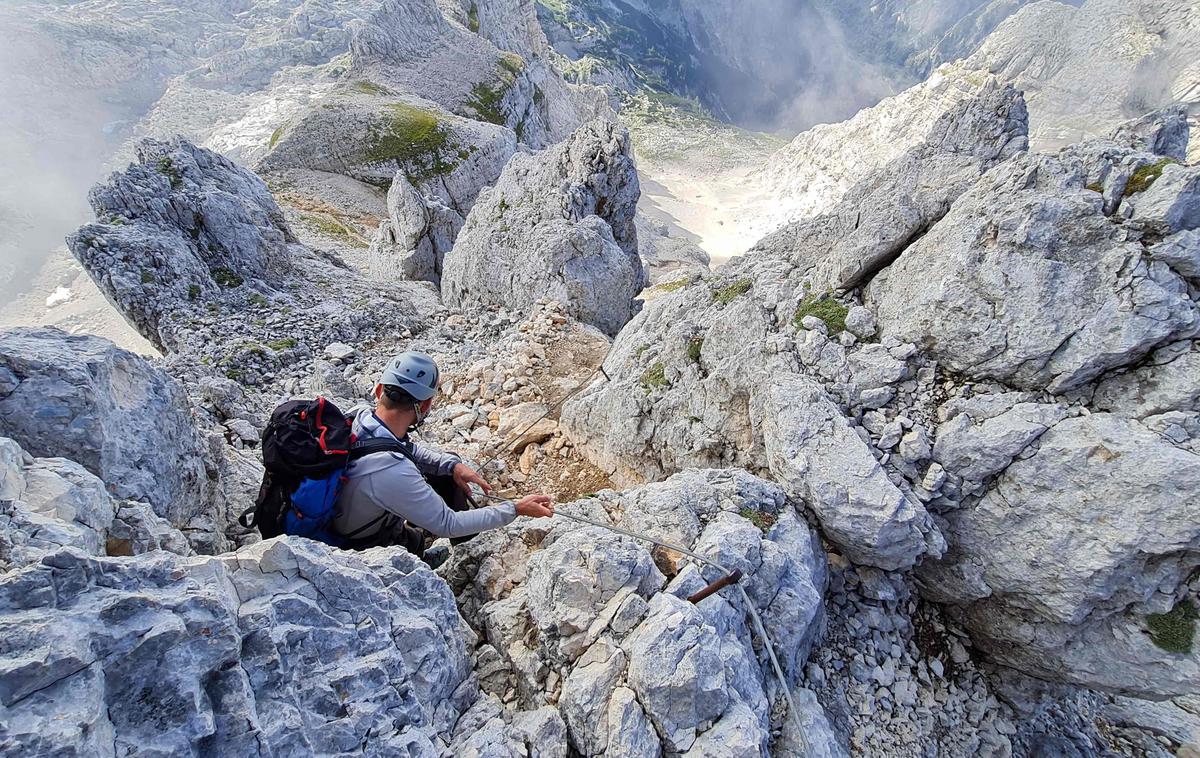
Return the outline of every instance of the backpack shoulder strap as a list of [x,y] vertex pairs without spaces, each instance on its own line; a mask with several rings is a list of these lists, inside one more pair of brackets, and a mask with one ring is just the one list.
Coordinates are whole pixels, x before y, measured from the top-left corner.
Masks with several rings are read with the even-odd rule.
[[390,439],[377,438],[358,441],[353,444],[349,452],[349,460],[353,461],[368,455],[383,452],[392,452],[401,454],[411,462],[416,463],[408,449],[403,443]]

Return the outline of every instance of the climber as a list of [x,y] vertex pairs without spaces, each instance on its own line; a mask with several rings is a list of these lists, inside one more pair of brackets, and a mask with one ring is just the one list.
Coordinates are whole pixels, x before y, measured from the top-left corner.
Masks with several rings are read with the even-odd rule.
[[554,516],[553,498],[536,493],[517,500],[471,510],[468,487],[475,483],[487,494],[492,487],[458,456],[417,444],[407,438],[408,432],[418,427],[430,412],[439,385],[439,369],[432,358],[422,353],[407,351],[387,364],[375,389],[376,405],[359,410],[352,421],[357,445],[376,440],[400,441],[404,452],[376,452],[350,462],[337,502],[338,513],[333,523],[336,532],[366,543],[402,545],[417,556],[424,556],[427,536],[456,538],[507,525],[518,516],[545,517]]

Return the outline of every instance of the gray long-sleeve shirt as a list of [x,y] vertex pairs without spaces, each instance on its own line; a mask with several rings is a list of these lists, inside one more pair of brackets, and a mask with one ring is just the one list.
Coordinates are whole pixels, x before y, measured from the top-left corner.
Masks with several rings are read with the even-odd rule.
[[[400,442],[407,445],[413,460],[394,452],[376,453],[362,457],[348,466],[344,483],[338,499],[339,514],[333,524],[339,534],[351,534],[378,518],[384,510],[440,537],[460,537],[507,525],[516,518],[515,505],[507,503],[459,512],[453,511],[429,485],[421,473],[448,477],[461,460],[458,456],[413,443],[406,438]],[[352,430],[358,439],[398,439],[368,407],[356,412]],[[354,536],[358,539],[375,535],[377,527]]]

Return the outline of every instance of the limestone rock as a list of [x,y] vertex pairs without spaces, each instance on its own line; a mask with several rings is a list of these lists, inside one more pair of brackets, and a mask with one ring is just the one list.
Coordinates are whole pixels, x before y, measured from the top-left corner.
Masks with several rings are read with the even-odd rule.
[[626,640],[629,658],[629,683],[668,748],[682,752],[691,748],[701,727],[715,720],[725,712],[729,702],[724,668],[719,654],[720,640],[714,629],[705,623],[701,613],[685,601],[666,595],[658,595],[651,604],[649,616]]
[[941,410],[946,421],[938,427],[932,457],[948,471],[970,481],[981,482],[1003,470],[1023,451],[1050,428],[1067,416],[1064,406],[1026,402],[1019,393],[1006,393],[1002,395],[985,395],[961,401],[953,401]]
[[137,148],[137,163],[93,190],[89,197],[99,222],[83,226],[67,240],[72,252],[108,297],[147,339],[164,351],[176,343],[163,321],[165,314],[249,281],[275,282],[289,266],[288,244],[295,241],[276,202],[260,178],[222,157],[177,138],[169,142],[145,140]]
[[511,451],[519,454],[529,445],[543,442],[555,433],[558,425],[550,418],[542,418],[550,410],[545,404],[536,402],[526,402],[504,408],[500,411],[496,434],[505,441]]
[[[776,721],[767,692],[774,687],[769,663],[753,639],[739,592],[725,591],[694,606],[682,599],[721,575],[715,568],[699,566],[680,554],[559,517],[516,523],[459,545],[440,571],[457,593],[464,614],[514,670],[518,704],[526,710],[558,702],[572,747],[582,755],[650,756],[694,749],[699,755],[728,741],[765,748]],[[709,556],[730,570],[743,570],[742,585],[760,614],[788,677],[800,672],[821,625],[826,566],[819,541],[778,486],[742,471],[685,471],[664,481],[620,494],[608,491],[557,509],[643,532]]]
[[933,123],[923,140],[888,163],[886,168],[864,179],[847,193],[853,201],[819,216],[784,226],[757,242],[751,255],[769,254],[790,257],[798,267],[797,273],[815,293],[860,286],[897,257],[911,242],[946,214],[952,202],[993,166],[1027,147],[1027,116],[1021,93],[990,78],[971,96],[956,103]]
[[595,121],[581,127],[564,142],[539,154],[514,156],[496,185],[478,199],[444,264],[442,287],[447,303],[460,306],[485,305],[529,308],[540,298],[550,297],[564,304],[571,315],[612,335],[634,314],[633,298],[645,282],[638,251],[634,219],[639,192],[627,131],[611,122]]
[[434,754],[472,699],[467,646],[469,638],[447,590],[427,568],[403,551],[342,552],[295,538],[268,541],[221,558],[185,558],[161,552],[131,559],[96,558],[68,549],[0,578],[0,618],[8,634],[9,653],[0,672],[0,708],[4,743],[26,755],[95,754],[114,749],[128,752],[213,750],[231,754],[287,753],[333,755],[362,749],[363,734],[370,734],[372,750]]
[[[930,135],[945,127],[944,117],[966,103],[978,99],[984,91],[995,86],[996,79],[958,64],[941,66],[923,82],[858,113],[844,122],[820,125],[802,133],[773,156],[761,174],[762,185],[772,198],[772,207],[763,223],[763,234],[790,223],[826,213],[846,198],[855,197],[852,188],[907,152],[929,141]],[[933,183],[925,184],[919,171],[911,175],[926,191],[941,192]]]
[[1035,675],[1152,699],[1197,691],[1197,655],[1177,655],[1156,647],[1147,630],[1147,614],[1169,612],[1186,591],[1188,578],[1200,563],[1197,510],[1200,506],[1200,456],[1172,445],[1137,422],[1101,412],[1062,420],[1040,436],[1037,453],[1009,465],[978,504],[945,514],[950,551],[943,560],[924,564],[919,570],[928,597],[954,605],[977,645],[999,661]]
[[[1129,160],[1151,162],[1153,157],[1132,155],[1116,147],[1095,146],[1110,158],[1098,157],[1085,146],[1053,156],[1031,154],[1017,158],[993,170],[961,198],[942,221],[913,245],[867,291],[876,307],[882,334],[916,343],[949,368],[977,378],[996,379],[1017,387],[1062,392],[1082,385],[1109,370],[1131,364],[1162,344],[1200,332],[1200,315],[1184,281],[1164,263],[1153,261],[1137,231],[1115,223],[1105,212],[1100,196],[1084,187],[1091,176]],[[1171,185],[1173,191],[1188,193],[1194,190]]]
[[767,388],[750,410],[763,433],[767,460],[772,471],[791,489],[801,492],[812,506],[829,538],[843,547],[854,560],[890,570],[911,566],[921,554],[940,555],[945,544],[920,503],[896,487],[888,478],[860,438],[849,427],[839,410],[814,383],[794,378]]
[[710,256],[694,242],[693,235],[640,211],[635,218],[639,251],[648,284],[671,283],[685,278],[690,274],[707,272],[710,262]]
[[[1088,136],[1103,133],[1129,119],[1178,102],[1194,105],[1200,73],[1193,64],[1200,53],[1200,43],[1186,30],[1195,26],[1198,11],[1192,3],[1140,2],[1131,5],[1121,0],[1099,0],[1076,7],[1065,3],[1029,3],[999,26],[962,65],[999,75],[1025,92],[1031,115],[1031,139],[1036,148],[1055,148]],[[1178,149],[1178,143],[1158,142],[1158,147]]]
[[224,518],[224,501],[220,494],[217,464],[192,421],[189,403],[181,387],[172,378],[143,359],[96,337],[70,335],[53,328],[9,330],[0,334],[0,363],[18,382],[0,398],[0,433],[15,439],[31,454],[41,457],[68,457],[99,477],[115,498],[148,501],[158,515],[181,527],[202,515]]
[[1196,411],[1200,396],[1200,346],[1193,340],[1170,344],[1155,351],[1142,364],[1127,372],[1112,374],[1097,384],[1093,397],[1095,407],[1121,415],[1138,418],[1174,411]]

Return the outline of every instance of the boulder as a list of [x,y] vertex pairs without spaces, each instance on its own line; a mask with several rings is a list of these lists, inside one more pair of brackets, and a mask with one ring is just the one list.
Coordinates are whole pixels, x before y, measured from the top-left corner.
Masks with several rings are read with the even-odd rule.
[[634,298],[646,281],[638,254],[634,217],[640,192],[627,131],[615,123],[598,120],[586,124],[561,143],[540,153],[514,155],[495,186],[481,194],[468,217],[452,251],[445,257],[442,284],[443,295],[449,305],[531,308],[538,300],[549,297],[562,303],[571,315],[612,335],[635,313]]
[[1141,697],[1160,698],[1198,691],[1200,663],[1196,653],[1178,653],[1180,641],[1157,641],[1152,614],[1169,614],[1191,591],[1188,584],[1200,562],[1200,454],[1176,447],[1138,422],[1102,412],[1060,421],[1039,435],[1037,451],[1009,464],[979,501],[944,514],[945,532],[951,548],[943,559],[924,563],[918,571],[926,597],[948,604],[971,632],[975,644],[996,660],[1037,676]]
[[527,402],[503,408],[499,412],[497,434],[514,454],[519,454],[529,445],[543,442],[554,434],[558,428],[557,423],[550,418],[542,418],[550,411],[547,405],[537,402]]
[[189,402],[181,387],[168,375],[145,360],[98,337],[71,335],[50,327],[37,329],[15,328],[0,333],[0,369],[14,379],[0,397],[0,434],[13,438],[33,456],[70,458],[100,478],[114,498],[149,502],[155,513],[177,526],[186,526],[198,517],[216,518],[218,530],[224,530],[224,500],[220,493],[219,466],[193,421]]
[[845,547],[847,558],[889,570],[910,567],[919,555],[940,556],[946,545],[920,502],[893,484],[863,441],[817,383],[796,377],[776,382],[754,398],[750,412],[763,436],[767,463],[774,475],[791,491],[799,492],[813,509],[829,539]]
[[1027,115],[1021,92],[992,78],[971,96],[956,103],[936,120],[923,140],[887,164],[886,169],[865,178],[846,194],[850,201],[813,218],[790,223],[763,238],[750,250],[752,255],[772,255],[790,258],[798,268],[794,273],[815,293],[858,287],[891,262],[946,213],[953,202],[989,169],[1027,147]]
[[984,395],[949,402],[938,411],[944,422],[937,428],[932,456],[946,471],[972,482],[980,483],[1002,471],[1045,432],[1067,416],[1067,410],[1063,405],[1037,403],[1019,393],[1003,393],[998,395]]
[[296,241],[266,184],[254,174],[217,154],[178,138],[167,142],[146,139],[136,147],[137,162],[92,190],[89,197],[98,222],[83,226],[67,239],[72,252],[104,292],[140,333],[162,351],[177,344],[165,315],[249,282],[277,283],[290,264],[288,244]]
[[773,672],[747,619],[740,593],[730,588],[693,606],[684,599],[723,574],[680,553],[564,518],[564,512],[642,532],[704,555],[730,570],[742,570],[741,585],[760,614],[787,677],[798,676],[821,626],[827,569],[819,541],[778,486],[741,471],[686,471],[661,482],[620,493],[609,491],[559,508],[556,519],[518,522],[461,544],[439,571],[455,590],[464,614],[514,671],[518,707],[530,709],[557,702],[572,747],[582,755],[652,756],[695,749],[699,755],[737,736],[737,745],[766,749],[780,711],[772,712]]
[[186,558],[162,552],[130,559],[100,558],[67,548],[0,578],[0,625],[5,631],[7,654],[0,671],[0,740],[23,755],[213,751],[241,755],[296,753],[330,755],[362,750],[366,734],[372,751],[437,755],[447,744],[454,724],[474,699],[467,649],[471,639],[444,584],[418,560],[403,551],[341,552],[304,539],[271,540],[219,558]]
[[[1019,388],[1069,392],[1113,369],[1133,364],[1158,346],[1200,333],[1200,312],[1181,276],[1149,253],[1146,240],[1135,225],[1117,223],[1106,211],[1104,199],[1089,182],[1108,175],[1106,186],[1132,173],[1132,167],[1155,159],[1103,142],[1066,150],[1057,155],[1025,154],[995,169],[958,200],[947,215],[867,288],[867,298],[875,305],[881,334],[916,343],[948,368],[974,378],[998,380]],[[1182,197],[1196,188],[1173,182],[1168,188]]]

